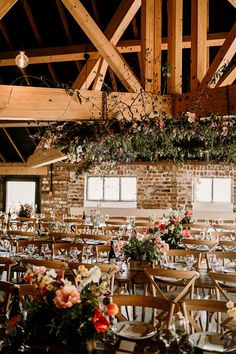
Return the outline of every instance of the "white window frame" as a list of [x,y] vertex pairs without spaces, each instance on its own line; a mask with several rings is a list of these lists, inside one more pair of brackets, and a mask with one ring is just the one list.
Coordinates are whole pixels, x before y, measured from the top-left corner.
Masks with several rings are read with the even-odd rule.
[[[221,178],[223,177],[205,177],[201,176],[203,177],[195,178],[193,181],[193,186],[192,190],[193,194],[192,196],[193,204],[193,211],[200,212],[204,212],[204,213],[217,215],[218,212],[222,219],[222,215],[224,215],[220,213],[232,213],[233,211],[233,182],[232,178],[228,177],[225,178],[232,180],[231,181],[231,198],[230,202],[224,202],[214,201],[213,198],[214,191],[213,190],[213,180],[219,178],[223,179]],[[198,182],[196,181],[202,178],[206,178],[211,180],[211,201],[196,201],[195,198],[195,184]]]
[[[95,176],[90,176],[85,179],[84,200],[84,207],[108,207],[113,208],[111,207],[118,208],[137,208],[137,190],[136,193],[136,199],[134,200],[130,200],[126,201],[121,199],[121,182],[123,178],[131,178],[136,179],[136,190],[137,188],[137,178],[134,176],[105,176],[101,177]],[[88,179],[94,177],[102,178],[103,180],[103,198],[99,200],[96,200],[88,199],[87,191],[88,189]],[[105,200],[104,197],[104,190],[105,178],[118,178],[119,180],[119,199],[117,200]]]

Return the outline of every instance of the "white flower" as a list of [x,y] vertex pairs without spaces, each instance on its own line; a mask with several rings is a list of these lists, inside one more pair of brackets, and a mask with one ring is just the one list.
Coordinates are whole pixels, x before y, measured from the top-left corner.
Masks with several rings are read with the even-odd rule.
[[101,271],[99,267],[96,266],[90,269],[90,275],[91,281],[95,282],[93,283],[98,283],[101,277]]
[[226,306],[229,310],[230,309],[234,307],[234,303],[232,301],[228,301],[226,304]]
[[57,277],[57,273],[56,273],[55,269],[51,269],[47,271],[46,274],[46,275],[50,277],[55,278]]

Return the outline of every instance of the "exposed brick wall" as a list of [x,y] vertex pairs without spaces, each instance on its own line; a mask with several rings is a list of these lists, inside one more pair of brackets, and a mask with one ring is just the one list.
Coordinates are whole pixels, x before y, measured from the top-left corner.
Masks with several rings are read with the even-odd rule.
[[[165,163],[153,164],[141,164],[125,165],[119,166],[110,173],[110,175],[127,176],[137,176],[137,204],[138,208],[149,209],[165,209],[169,207],[173,209],[186,205],[191,208],[192,192],[192,182],[195,177],[233,177],[233,185],[234,207],[236,207],[236,166],[230,166],[211,164],[188,164],[178,165]],[[52,177],[52,195],[50,195],[50,170],[47,177],[42,177],[42,190],[41,201],[42,211],[47,212],[53,209],[57,213],[69,213],[71,207],[83,207],[84,191],[84,176],[76,177],[74,165],[59,163],[53,166]]]

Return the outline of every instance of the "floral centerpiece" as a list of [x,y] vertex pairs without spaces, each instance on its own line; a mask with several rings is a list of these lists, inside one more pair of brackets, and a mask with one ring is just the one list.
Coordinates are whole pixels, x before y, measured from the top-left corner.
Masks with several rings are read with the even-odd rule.
[[33,206],[30,204],[26,203],[24,204],[20,204],[20,208],[17,214],[18,214],[19,217],[23,217],[30,218],[33,210]]
[[106,281],[102,281],[100,268],[95,266],[89,270],[83,266],[79,266],[79,271],[77,276],[78,288],[69,281],[61,278],[61,275],[54,270],[47,271],[45,267],[40,267],[30,266],[24,276],[25,281],[34,284],[38,291],[32,302],[30,304],[27,313],[27,317],[25,326],[29,341],[38,343],[41,339],[48,346],[66,346],[78,349],[81,344],[85,345],[90,353],[92,348],[91,345],[97,339],[103,336],[110,328],[109,316],[116,315],[118,307],[114,304],[104,305],[104,295],[107,291],[107,286]]
[[123,244],[122,249],[125,258],[139,262],[144,262],[151,263],[158,260],[161,252],[168,251],[169,247],[159,236],[155,234],[156,235],[133,236],[126,242]]
[[172,249],[178,248],[181,244],[181,242],[185,237],[189,237],[190,235],[189,231],[183,229],[183,218],[182,216],[178,214],[170,213],[169,217],[165,218],[161,220],[156,220],[153,225],[148,226],[146,231],[147,235],[159,235],[160,238],[167,243],[168,243],[169,247]]

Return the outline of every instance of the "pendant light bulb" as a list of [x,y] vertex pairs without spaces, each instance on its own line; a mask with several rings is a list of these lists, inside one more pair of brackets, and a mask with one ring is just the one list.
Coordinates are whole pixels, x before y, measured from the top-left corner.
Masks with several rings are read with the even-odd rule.
[[24,51],[20,51],[18,55],[16,56],[15,60],[16,64],[19,68],[23,68],[27,67],[27,66],[29,62],[29,60],[27,56],[26,56]]

